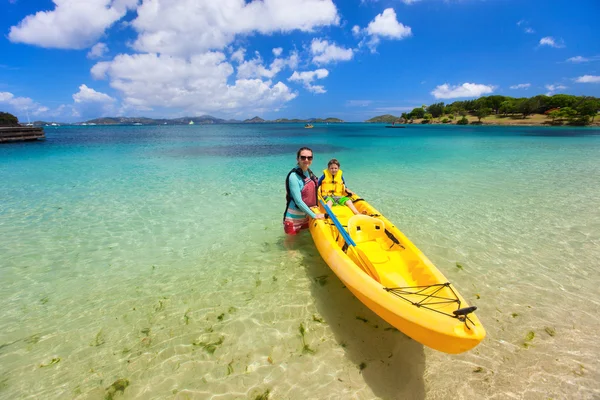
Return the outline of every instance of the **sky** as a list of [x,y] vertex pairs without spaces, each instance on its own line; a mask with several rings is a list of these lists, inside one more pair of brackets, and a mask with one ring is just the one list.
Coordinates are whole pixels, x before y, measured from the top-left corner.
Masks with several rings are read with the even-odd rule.
[[33,120],[76,122],[107,116],[170,118],[210,115],[220,118],[241,120],[258,116],[265,119],[338,117],[346,121],[362,121],[383,114],[397,115],[425,104],[471,99],[494,94],[521,97],[561,93],[600,97],[600,0],[149,0],[0,0],[0,110],[14,114],[23,122]]

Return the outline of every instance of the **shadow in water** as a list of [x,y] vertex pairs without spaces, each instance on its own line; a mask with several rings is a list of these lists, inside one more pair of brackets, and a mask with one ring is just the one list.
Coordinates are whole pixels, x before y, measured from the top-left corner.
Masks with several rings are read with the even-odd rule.
[[304,232],[285,243],[287,250],[296,250],[301,254],[303,267],[313,283],[311,290],[318,311],[333,332],[338,343],[344,348],[346,356],[360,369],[366,383],[377,396],[383,399],[425,399],[424,381],[425,357],[423,345],[413,340],[395,329],[360,302],[341,282],[320,256],[308,232]]

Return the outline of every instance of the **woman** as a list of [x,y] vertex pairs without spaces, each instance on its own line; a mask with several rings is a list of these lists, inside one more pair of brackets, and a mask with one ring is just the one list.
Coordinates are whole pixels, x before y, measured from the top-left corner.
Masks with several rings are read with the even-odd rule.
[[286,207],[283,220],[285,233],[294,235],[302,229],[308,228],[309,218],[318,219],[324,219],[324,214],[319,213],[315,213],[309,208],[317,205],[317,178],[309,168],[312,163],[313,157],[313,153],[311,149],[307,147],[303,147],[297,151],[297,166],[289,172],[286,178]]

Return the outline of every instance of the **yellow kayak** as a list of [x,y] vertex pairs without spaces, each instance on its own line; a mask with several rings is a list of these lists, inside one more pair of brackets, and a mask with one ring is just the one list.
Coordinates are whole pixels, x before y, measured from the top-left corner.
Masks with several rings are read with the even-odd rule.
[[[474,348],[485,336],[485,331],[474,311],[477,307],[470,307],[457,290],[419,249],[397,228],[366,201],[359,198],[354,194],[351,198],[356,207],[362,214],[354,215],[347,206],[336,206],[331,209],[320,203],[318,213],[335,214],[324,220],[310,220],[310,231],[319,253],[332,270],[360,301],[393,326],[415,340],[431,348],[448,353],[457,354]],[[343,233],[335,224],[340,223]]]

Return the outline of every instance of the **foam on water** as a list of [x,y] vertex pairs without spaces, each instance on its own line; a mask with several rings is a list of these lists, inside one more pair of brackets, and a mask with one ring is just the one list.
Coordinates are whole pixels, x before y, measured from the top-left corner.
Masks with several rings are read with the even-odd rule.
[[[0,305],[0,398],[103,398],[117,379],[128,379],[124,398],[254,398],[269,391],[271,398],[369,399],[528,398],[597,398],[600,394],[598,329],[600,237],[600,141],[597,130],[576,130],[576,136],[553,128],[503,128],[413,127],[393,131],[379,126],[343,124],[303,129],[301,125],[58,128],[47,131],[47,142],[0,146]],[[341,161],[349,188],[356,190],[403,230],[478,310],[489,336],[475,350],[456,356],[430,350],[394,330],[351,295],[320,258],[308,233],[286,240],[281,229],[285,174],[293,166],[295,149],[305,144],[315,149],[314,171],[319,171],[333,155]]]

